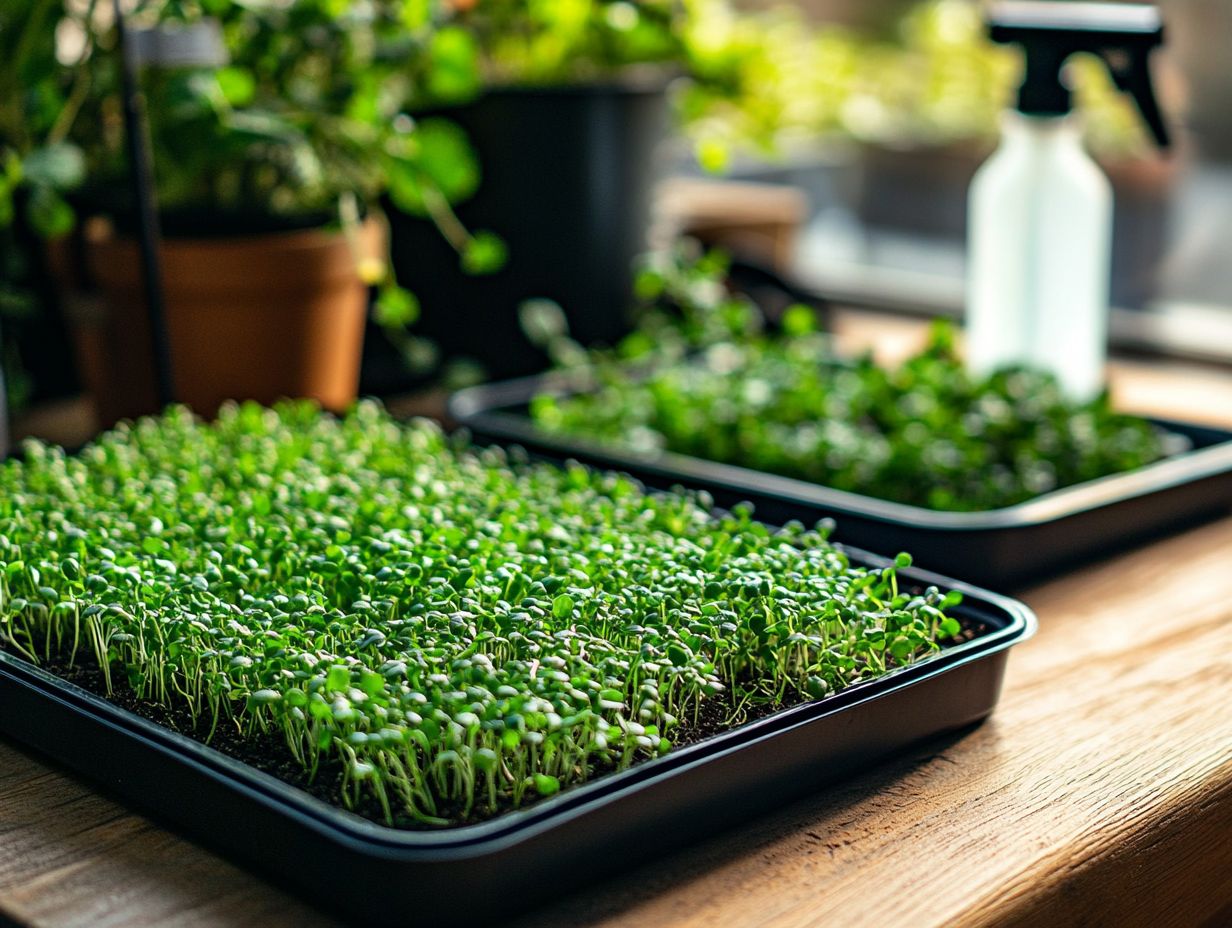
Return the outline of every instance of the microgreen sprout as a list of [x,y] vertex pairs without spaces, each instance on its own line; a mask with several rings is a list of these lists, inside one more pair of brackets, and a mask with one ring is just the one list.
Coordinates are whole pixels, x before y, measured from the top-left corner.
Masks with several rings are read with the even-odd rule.
[[784,314],[777,331],[766,331],[756,306],[722,286],[723,262],[711,254],[698,261],[661,259],[638,278],[647,306],[639,326],[616,351],[572,352],[571,365],[589,368],[596,389],[566,397],[543,393],[532,400],[531,416],[547,432],[653,455],[666,450],[810,481],[834,488],[937,510],[974,511],[1006,507],[1057,489],[1150,464],[1171,451],[1176,439],[1145,420],[1115,412],[1106,394],[1084,404],[1068,400],[1051,374],[1024,368],[1005,369],[985,378],[970,377],[958,356],[951,327],[938,323],[926,349],[895,368],[882,367],[868,355],[847,361],[837,358],[806,307],[793,307]]
[[665,752],[694,728],[704,707],[719,706],[729,724],[738,724],[756,706],[777,706],[827,695],[925,657],[958,632],[953,594],[900,588],[897,570],[911,561],[905,555],[886,568],[858,567],[826,540],[827,526],[767,528],[744,507],[716,514],[705,495],[649,494],[624,475],[529,462],[499,449],[471,450],[427,422],[396,423],[376,404],[363,403],[339,420],[304,404],[228,407],[209,425],[180,409],[116,428],[76,455],[34,442],[0,467],[0,644],[29,661],[62,665],[91,661],[107,676],[105,686],[188,714],[192,733],[207,740],[224,728],[241,738],[279,737],[308,776],[328,765],[343,770],[337,802],[354,808],[376,805],[385,821],[444,826],[488,816]]

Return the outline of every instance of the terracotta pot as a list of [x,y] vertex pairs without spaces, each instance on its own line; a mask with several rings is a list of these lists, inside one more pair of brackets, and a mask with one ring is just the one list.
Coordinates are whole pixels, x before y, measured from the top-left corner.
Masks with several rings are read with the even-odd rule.
[[[267,404],[283,397],[311,397],[328,409],[342,410],[356,399],[368,290],[357,274],[357,256],[341,233],[312,230],[222,239],[166,239],[161,252],[175,397],[203,415],[212,415],[225,399],[254,399]],[[78,317],[81,360],[104,423],[153,411],[156,405],[149,335],[137,244],[97,225],[87,232],[87,266],[103,297],[103,311]],[[370,222],[361,232],[362,253],[372,255],[380,227]]]

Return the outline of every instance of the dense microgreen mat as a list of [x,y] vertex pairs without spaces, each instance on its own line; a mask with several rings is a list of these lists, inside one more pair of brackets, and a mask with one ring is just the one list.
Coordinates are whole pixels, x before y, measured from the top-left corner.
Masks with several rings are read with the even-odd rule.
[[107,689],[180,711],[197,737],[281,738],[305,773],[342,768],[337,803],[374,808],[390,823],[445,825],[475,820],[666,751],[695,731],[699,715],[716,709],[733,726],[759,708],[820,697],[926,656],[960,628],[945,612],[958,595],[899,590],[896,570],[855,567],[825,539],[825,527],[768,529],[744,510],[712,515],[703,496],[647,493],[626,476],[513,460],[499,450],[469,451],[428,423],[398,424],[371,403],[338,420],[301,405],[225,408],[215,424],[201,424],[181,409],[109,432],[76,456],[33,442],[0,469],[0,644],[32,661],[55,666],[98,665]]
[[650,454],[670,451],[801,479],[852,492],[938,510],[977,511],[1005,507],[1057,489],[1144,466],[1165,455],[1170,437],[1147,421],[1115,412],[1106,394],[1084,404],[1068,400],[1051,374],[1027,369],[1007,369],[987,378],[970,377],[956,352],[951,329],[938,324],[926,349],[895,368],[880,367],[871,357],[837,359],[824,335],[813,330],[811,311],[799,306],[788,311],[779,330],[762,332],[754,306],[722,290],[713,256],[696,264],[670,265],[642,274],[640,285],[656,307],[617,352],[558,352],[570,366],[588,368],[596,389],[561,398],[546,392],[531,403],[533,421],[548,432]]

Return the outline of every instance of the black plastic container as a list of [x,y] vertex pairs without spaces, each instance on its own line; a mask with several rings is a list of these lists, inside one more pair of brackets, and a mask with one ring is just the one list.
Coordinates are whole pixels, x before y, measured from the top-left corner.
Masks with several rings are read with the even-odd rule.
[[[974,724],[989,715],[997,702],[1010,646],[1032,635],[1036,622],[1031,610],[1012,600],[911,568],[899,572],[900,584],[960,590],[966,599],[954,612],[984,630],[976,637],[912,665],[821,700],[790,708],[487,822],[443,831],[396,831],[342,811],[200,743],[137,716],[6,653],[0,652],[0,729],[99,783],[141,808],[297,891],[305,900],[352,921],[383,925],[495,925],[536,904],[590,884],[773,808],[922,740]],[[881,567],[888,561],[852,550],[853,561]]]
[[1192,449],[1137,470],[1068,487],[1010,507],[980,512],[942,512],[851,493],[800,480],[674,453],[645,456],[578,439],[549,435],[538,429],[526,413],[529,400],[544,389],[563,394],[572,389],[561,378],[535,377],[469,388],[454,395],[450,404],[450,418],[469,429],[479,442],[516,443],[531,452],[626,472],[652,487],[680,486],[709,491],[721,507],[751,501],[759,518],[778,524],[795,518],[810,525],[821,517],[835,517],[837,541],[881,552],[909,551],[922,567],[998,588],[1010,588],[1131,546],[1155,536],[1224,514],[1232,508],[1232,432],[1180,422],[1157,420],[1161,426],[1190,440]]
[[[444,356],[477,359],[492,377],[530,374],[546,367],[546,356],[524,336],[516,314],[520,302],[534,297],[555,300],[565,311],[573,336],[584,343],[613,342],[628,330],[634,257],[645,251],[656,170],[655,152],[667,128],[666,74],[657,72],[604,84],[533,88],[494,88],[472,103],[429,114],[446,117],[464,128],[478,156],[482,174],[478,191],[455,209],[469,229],[494,231],[509,246],[506,266],[488,276],[472,276],[461,270],[457,253],[430,221],[389,209],[392,263],[398,280],[418,295],[422,313],[413,333],[434,340]],[[377,329],[366,340],[362,388],[367,392],[386,393],[409,385],[403,362]]]

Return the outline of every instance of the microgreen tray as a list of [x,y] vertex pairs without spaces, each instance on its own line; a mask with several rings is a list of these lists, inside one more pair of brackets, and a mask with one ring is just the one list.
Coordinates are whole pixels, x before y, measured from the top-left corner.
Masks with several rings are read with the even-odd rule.
[[708,491],[720,507],[750,501],[759,519],[779,523],[795,519],[810,524],[825,516],[836,518],[835,540],[879,552],[911,551],[916,563],[933,570],[997,588],[1007,588],[1060,572],[1077,564],[1232,510],[1232,432],[1178,421],[1154,420],[1159,426],[1187,440],[1190,449],[1141,468],[1053,491],[1016,505],[988,511],[946,512],[866,496],[739,466],[668,452],[645,455],[586,440],[551,435],[536,426],[527,413],[529,401],[542,391],[564,396],[584,388],[566,377],[546,375],[472,387],[456,393],[450,401],[450,417],[469,430],[477,441],[519,445],[532,453],[628,473],[649,486],[663,488],[677,486]]
[[[759,814],[925,739],[972,725],[990,714],[998,698],[1009,647],[1033,634],[1036,619],[1025,605],[912,567],[898,572],[907,588],[938,587],[965,595],[954,612],[976,636],[899,670],[815,701],[783,710],[482,823],[435,831],[396,830],[346,812],[184,735],[155,724],[7,653],[0,652],[0,730],[88,777],[150,814],[288,886],[313,904],[365,924],[493,924],[531,906],[594,882]],[[852,549],[852,562],[881,567],[890,562]]]

